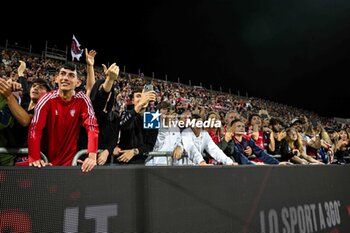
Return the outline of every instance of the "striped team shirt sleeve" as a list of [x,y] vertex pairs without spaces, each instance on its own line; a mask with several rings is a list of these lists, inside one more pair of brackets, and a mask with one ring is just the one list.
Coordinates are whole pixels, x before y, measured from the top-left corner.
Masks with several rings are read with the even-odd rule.
[[49,105],[49,101],[52,97],[53,95],[51,92],[46,94],[41,98],[40,99],[35,107],[34,114],[34,115],[31,122],[28,133],[28,156],[29,162],[33,162],[39,160],[40,160],[41,156],[40,155],[41,141],[43,129],[45,128],[50,104]]

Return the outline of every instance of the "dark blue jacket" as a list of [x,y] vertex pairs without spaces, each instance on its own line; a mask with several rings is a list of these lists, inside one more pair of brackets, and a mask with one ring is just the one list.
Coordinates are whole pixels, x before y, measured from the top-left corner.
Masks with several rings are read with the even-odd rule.
[[279,161],[274,158],[269,154],[256,145],[253,139],[247,140],[246,138],[242,138],[242,142],[236,142],[233,140],[227,142],[224,140],[221,141],[218,146],[223,150],[225,154],[229,156],[233,156],[236,162],[243,165],[248,164],[253,164],[247,157],[244,153],[244,149],[249,146],[252,148],[252,151],[255,156],[262,161],[267,164],[279,164]]

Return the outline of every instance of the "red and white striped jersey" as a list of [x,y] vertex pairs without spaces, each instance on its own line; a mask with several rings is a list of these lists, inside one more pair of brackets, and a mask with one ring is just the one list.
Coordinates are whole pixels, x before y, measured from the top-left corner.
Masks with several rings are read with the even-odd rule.
[[28,132],[28,149],[29,163],[40,159],[40,151],[44,152],[51,164],[59,166],[70,166],[77,151],[77,142],[79,135],[81,126],[86,127],[88,138],[88,144],[87,146],[88,152],[97,152],[98,146],[98,134],[99,132],[97,122],[91,102],[89,98],[84,93],[80,92],[76,93],[69,101],[67,101],[60,97],[57,90],[55,90],[46,94],[40,99],[35,108],[35,112]]

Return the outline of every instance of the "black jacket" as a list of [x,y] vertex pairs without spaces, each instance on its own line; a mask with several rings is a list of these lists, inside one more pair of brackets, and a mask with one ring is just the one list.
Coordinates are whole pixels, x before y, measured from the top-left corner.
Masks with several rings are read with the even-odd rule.
[[148,152],[152,151],[156,141],[158,133],[158,129],[143,129],[143,116],[135,112],[134,108],[132,106],[131,110],[126,110],[122,113],[120,122],[121,128],[121,136],[119,146],[122,150],[127,149],[132,149],[136,148],[139,150],[139,154],[135,156],[131,159],[129,163],[144,163]]
[[91,91],[90,97],[94,109],[98,124],[99,130],[99,140],[98,145],[99,149],[107,149],[112,156],[113,151],[117,144],[119,133],[119,128],[120,122],[119,113],[113,110],[113,106],[115,102],[115,96],[114,85],[109,93],[105,92],[101,86],[105,80],[96,80],[96,81]]

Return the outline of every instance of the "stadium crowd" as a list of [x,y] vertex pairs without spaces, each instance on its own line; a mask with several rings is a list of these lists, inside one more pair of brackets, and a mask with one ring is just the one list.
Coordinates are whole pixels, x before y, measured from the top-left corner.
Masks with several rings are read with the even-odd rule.
[[[209,90],[199,86],[191,86],[167,81],[148,78],[143,76],[120,72],[117,64],[100,67],[95,66],[96,51],[85,50],[85,63],[64,63],[58,60],[42,58],[4,49],[1,53],[0,76],[0,147],[9,148],[28,148],[28,155],[19,155],[8,153],[0,153],[0,166],[24,166],[71,165],[77,151],[88,148],[86,156],[79,159],[83,171],[90,171],[97,165],[112,165],[145,164],[150,166],[161,165],[204,165],[202,166],[248,164],[252,165],[275,164],[346,164],[350,149],[349,139],[350,125],[340,123],[330,118],[321,117],[312,112],[257,98],[250,98]],[[145,118],[144,111],[160,118],[159,127],[148,129],[144,124]],[[48,163],[40,157],[40,150],[48,157]],[[170,156],[154,156],[151,152],[159,152]],[[194,123],[186,128],[186,123]],[[214,123],[207,125],[203,122]]]

